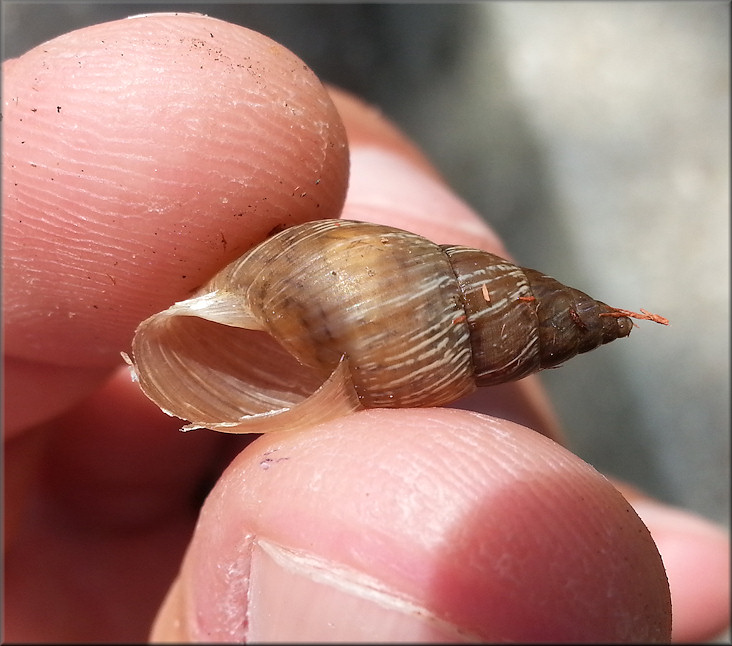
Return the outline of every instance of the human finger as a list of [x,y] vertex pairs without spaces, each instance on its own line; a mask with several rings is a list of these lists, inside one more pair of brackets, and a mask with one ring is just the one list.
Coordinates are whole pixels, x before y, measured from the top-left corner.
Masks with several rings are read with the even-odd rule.
[[[12,546],[13,625],[57,635],[67,629],[109,636],[100,625],[118,619],[125,595],[134,595],[141,558],[149,558],[155,549],[126,552],[125,540],[107,547],[90,528],[113,525],[132,540],[146,523],[188,528],[193,500],[213,476],[217,453],[211,436],[190,437],[185,451],[173,421],[165,417],[119,374],[103,387],[140,319],[185,296],[220,266],[279,225],[338,214],[345,191],[348,164],[345,138],[339,118],[319,80],[294,56],[265,37],[237,26],[200,16],[155,15],[100,25],[62,36],[4,65],[4,216],[5,434],[10,438],[5,478],[14,491],[6,511],[20,537]],[[45,526],[23,524],[28,494],[37,494],[40,480],[56,513],[44,516]],[[83,598],[99,587],[100,579],[116,585],[103,614],[84,616]],[[71,527],[79,528],[64,560],[52,549],[39,560],[32,550],[48,547]],[[42,567],[52,565],[60,581],[73,581],[74,594],[64,594],[64,613],[53,599],[64,591],[47,584]],[[173,546],[165,559],[151,559],[148,581],[158,581],[178,551]],[[104,580],[99,561],[130,576]],[[59,608],[57,625],[43,608]]]
[[660,558],[647,530],[620,494],[597,472],[551,440],[512,423],[462,411],[429,409],[362,412],[305,432],[275,433],[259,438],[231,464],[207,500],[179,576],[158,617],[152,638],[157,641],[488,641],[583,643],[668,641],[670,634],[670,608],[667,584]]
[[[273,229],[316,218],[338,216],[345,192],[348,168],[346,139],[339,116],[317,77],[294,54],[260,34],[210,17],[187,14],[156,14],[102,24],[65,34],[4,65],[4,218],[3,255],[5,334],[8,428],[20,428],[47,418],[90,391],[118,360],[139,320],[187,295],[215,271]],[[32,385],[40,382],[57,397],[49,399]]]
[[615,485],[632,505],[648,528],[661,554],[668,577],[673,609],[673,626],[672,641],[676,643],[705,643],[719,638],[730,626],[730,539],[728,531],[693,513],[658,502],[626,483],[615,481]]

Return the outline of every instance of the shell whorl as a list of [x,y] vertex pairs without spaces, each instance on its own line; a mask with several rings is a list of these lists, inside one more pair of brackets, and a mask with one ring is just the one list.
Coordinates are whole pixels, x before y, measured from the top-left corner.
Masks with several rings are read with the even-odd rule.
[[556,366],[577,354],[586,352],[615,339],[629,335],[632,328],[632,321],[626,317],[600,316],[615,309],[609,306],[534,270],[515,265],[494,254],[464,247],[443,245],[443,250],[450,259],[464,299],[469,327],[476,386],[488,386],[519,379],[542,369]]
[[437,405],[451,401],[474,390],[468,328],[458,293],[457,280],[442,249],[418,235],[387,227],[342,220],[326,220],[286,230],[234,264],[228,278],[244,295],[249,308],[262,321],[265,330],[303,363],[324,377],[330,374],[344,354],[348,361],[355,389],[364,407],[400,407]]

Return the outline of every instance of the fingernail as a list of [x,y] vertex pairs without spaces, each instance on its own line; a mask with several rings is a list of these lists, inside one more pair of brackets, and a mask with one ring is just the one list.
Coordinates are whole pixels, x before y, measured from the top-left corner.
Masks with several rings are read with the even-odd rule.
[[251,565],[247,640],[256,642],[273,641],[339,641],[344,642],[363,641],[454,642],[466,639],[454,626],[435,617],[429,611],[398,595],[370,577],[342,566],[336,566],[312,555],[286,549],[270,542],[259,540],[253,548]]

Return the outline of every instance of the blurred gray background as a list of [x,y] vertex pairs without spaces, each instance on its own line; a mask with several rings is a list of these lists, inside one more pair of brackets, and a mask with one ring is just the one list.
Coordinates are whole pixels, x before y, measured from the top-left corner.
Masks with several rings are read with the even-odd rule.
[[725,2],[602,3],[526,2],[410,5],[382,4],[122,4],[2,2],[3,58],[13,57],[54,36],[90,24],[153,11],[197,11],[259,30],[292,49],[324,79],[357,93],[376,104],[423,147],[456,190],[498,231],[521,264],[537,268],[606,302],[635,310],[642,307],[669,317],[669,329],[643,322],[631,337],[542,374],[575,451],[599,469],[637,484],[653,495],[729,525],[730,473],[729,293],[730,101],[729,4]]

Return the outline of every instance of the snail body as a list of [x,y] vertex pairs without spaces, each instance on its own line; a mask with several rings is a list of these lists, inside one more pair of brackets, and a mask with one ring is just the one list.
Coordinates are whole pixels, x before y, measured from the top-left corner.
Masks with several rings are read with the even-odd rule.
[[495,255],[466,247],[435,244],[415,234],[382,225],[340,220],[323,220],[292,227],[262,242],[214,276],[195,296],[141,322],[133,339],[133,367],[143,391],[166,412],[192,422],[188,428],[204,427],[229,432],[259,432],[308,426],[361,408],[437,406],[450,403],[479,387],[503,383],[561,363],[571,357],[631,333],[631,313],[613,308],[534,270],[519,267]]

